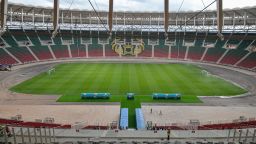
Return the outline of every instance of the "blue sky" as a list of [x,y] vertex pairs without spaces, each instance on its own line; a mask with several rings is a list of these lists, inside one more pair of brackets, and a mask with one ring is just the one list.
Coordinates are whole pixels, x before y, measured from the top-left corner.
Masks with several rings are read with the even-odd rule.
[[[164,0],[114,0],[114,7],[115,11],[163,11],[163,9],[164,3],[163,5]],[[88,1],[88,0],[60,0],[60,4],[61,8],[68,8],[71,6],[71,10],[72,9],[83,9],[92,10],[92,9]],[[204,7],[203,3],[206,5],[210,4],[213,0],[184,0],[184,2],[181,8],[182,11],[189,11],[200,10]],[[223,0],[224,9],[225,8],[234,8],[252,6],[256,6],[256,0]],[[27,5],[31,5],[47,7],[52,7],[52,4],[53,0],[9,0],[9,2],[14,3],[19,3]],[[107,10],[108,8],[108,0],[91,0],[91,1],[97,10]],[[179,8],[182,2],[182,0],[170,0],[170,11],[177,11]],[[216,9],[216,4],[214,4],[208,9]],[[73,4],[71,5],[72,1],[73,1]]]

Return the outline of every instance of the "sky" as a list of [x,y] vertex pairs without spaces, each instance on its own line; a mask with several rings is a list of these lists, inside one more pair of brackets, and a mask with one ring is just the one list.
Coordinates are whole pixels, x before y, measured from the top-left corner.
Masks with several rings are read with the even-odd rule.
[[[156,12],[163,11],[164,4],[164,0],[114,0],[114,11],[151,11]],[[204,8],[204,4],[206,6],[215,0],[184,0],[183,4],[182,3],[183,0],[169,0],[170,5],[169,7],[170,11],[175,11],[177,12],[180,7],[180,11],[193,11],[200,10]],[[60,0],[60,6],[61,8],[86,10],[92,10],[92,8],[89,3],[89,0]],[[227,9],[234,8],[239,8],[243,7],[254,6],[256,7],[256,0],[223,0],[223,5],[224,9],[229,8]],[[47,7],[52,7],[53,5],[53,0],[9,0],[9,2],[13,3],[17,3],[21,4],[38,6]],[[108,0],[90,0],[94,6],[96,10],[101,11],[107,11],[108,9]],[[216,9],[216,3],[215,3],[210,7],[207,9],[212,10]]]

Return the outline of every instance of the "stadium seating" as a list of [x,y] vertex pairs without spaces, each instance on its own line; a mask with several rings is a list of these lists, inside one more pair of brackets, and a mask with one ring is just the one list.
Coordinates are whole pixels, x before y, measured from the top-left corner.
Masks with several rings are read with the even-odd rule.
[[81,35],[80,31],[76,30],[73,30],[73,38],[74,44],[78,44],[78,45],[82,44],[81,41]]
[[92,44],[89,44],[88,49],[88,56],[91,57],[102,57],[103,55],[103,46],[98,43],[98,39],[96,38],[92,38]]
[[31,41],[33,45],[41,45],[41,43],[37,34],[35,30],[25,30],[26,35],[28,36]]
[[143,52],[138,55],[140,57],[152,57],[152,47],[153,46],[149,45],[149,41],[148,36],[149,36],[148,32],[142,32],[142,38],[144,42],[145,46],[143,47],[145,48]]
[[35,46],[31,46],[29,47],[34,54],[36,55],[39,60],[46,60],[53,59],[53,58],[48,47],[49,46],[42,46],[39,45]]
[[169,54],[169,48],[166,44],[165,46],[165,39],[162,33],[159,37],[159,45],[156,45],[154,49],[154,57],[163,58],[168,58]]
[[[215,47],[211,48],[208,48],[207,52],[203,60],[203,61],[212,62],[217,62],[226,51],[227,50],[223,48],[223,47],[227,41],[227,40],[229,36],[228,34],[224,34],[225,40],[223,40],[223,41],[217,38],[217,35],[215,35],[215,37],[217,40],[216,45],[215,43]],[[209,41],[213,42],[211,40],[211,39],[211,37]]]
[[56,58],[68,58],[69,56],[68,48],[67,45],[51,45],[51,48]]
[[193,44],[194,46],[196,35],[196,33],[192,32],[185,32],[184,35],[184,41],[183,45],[187,46],[185,45],[189,44]]
[[13,38],[11,34],[7,31],[1,36],[9,46],[14,46],[14,47],[18,46],[18,45],[14,39]]
[[47,30],[38,30],[36,31],[38,36],[39,36],[40,40],[51,40],[51,35],[49,31]]
[[202,47],[198,47],[196,46],[194,47],[189,47],[187,59],[192,60],[201,60],[202,57],[206,49]]
[[[251,69],[255,68],[256,64],[255,62],[256,58],[256,48],[255,50],[256,44],[256,36],[255,34],[252,34],[248,35],[246,39],[248,39],[245,41],[248,41],[246,47],[245,46],[246,50],[247,53],[245,54],[249,55],[243,59],[242,60],[237,66]],[[254,49],[252,48],[253,46],[254,48]]]
[[12,30],[9,30],[12,35],[13,35],[17,42],[18,41],[28,41],[27,37],[25,33],[22,29],[14,29],[16,30],[10,29]]
[[252,40],[242,40],[242,41],[238,46],[236,49],[230,49],[223,59],[222,59],[220,63],[225,64],[233,65],[235,64],[242,58],[247,54],[250,52],[246,50],[245,49],[251,44]]
[[17,58],[23,63],[33,62],[37,60],[34,58],[34,57],[26,47],[10,47],[5,49],[7,50],[13,55]]
[[72,57],[75,57],[73,58],[78,57],[86,57],[86,46],[82,44],[71,44],[70,47]]
[[188,52],[187,59],[190,60],[201,60],[206,49],[206,48],[203,47],[203,45],[206,35],[206,33],[198,32],[195,37],[196,37],[195,44],[194,46],[189,47]]
[[[119,54],[114,51],[111,44],[114,38],[125,38],[129,41],[142,38],[144,42],[144,51],[137,56],[140,58],[152,58],[153,55],[156,58],[163,58],[167,59],[170,55],[170,59],[190,60],[208,62],[241,67],[239,68],[254,69],[255,67],[255,52],[249,49],[251,45],[255,45],[256,42],[252,43],[255,39],[255,34],[233,33],[235,34],[224,33],[224,39],[223,41],[218,38],[216,33],[194,32],[169,32],[167,40],[164,33],[134,32],[114,32],[109,41],[107,32],[90,31],[78,31],[62,30],[57,34],[55,38],[51,39],[51,35],[49,31],[45,30],[11,30],[4,33],[1,37],[0,41],[3,47],[19,60],[23,63],[35,61],[33,54],[40,60],[45,60],[54,59],[51,53],[51,49],[56,58],[70,58],[69,49],[70,47],[71,58],[83,58],[104,57],[103,45],[99,43],[102,42],[105,44],[105,57],[119,57]],[[1,60],[2,63],[14,64],[18,62],[7,53],[1,50],[2,57]],[[22,41],[27,41],[30,40],[34,46],[29,46],[32,52],[32,53],[24,46],[20,46]],[[152,44],[156,44],[152,53]],[[46,46],[43,45],[50,45],[50,49]],[[87,54],[86,45],[88,46],[88,52]],[[53,39],[54,43],[51,43]]]
[[0,64],[14,64],[19,63],[14,59],[7,53],[1,48],[0,49]]
[[206,36],[204,44],[204,46],[212,44],[214,44],[215,46],[216,40],[218,40],[217,33],[207,33]]
[[61,37],[64,43],[69,44],[73,43],[73,31],[67,30],[61,30],[60,33],[61,33]]
[[184,59],[186,54],[187,47],[183,46],[172,46],[171,49],[171,58],[176,59]]
[[28,122],[16,120],[13,120],[0,118],[0,124],[4,124],[4,125],[6,124],[18,127],[36,128],[51,128],[66,129],[70,129],[71,127],[71,125],[67,125],[57,124],[51,123],[35,122]]
[[238,64],[238,66],[251,69],[256,67],[256,52],[252,52],[254,53],[248,54],[250,55],[246,57],[243,61]]
[[184,59],[185,57],[186,52],[187,48],[187,47],[183,45],[184,43],[184,33],[182,32],[178,32],[176,33],[175,34],[175,45],[173,46],[171,46],[171,50],[170,54],[171,53],[170,55],[172,59]]
[[105,56],[108,57],[115,57],[119,56],[119,54],[112,50],[112,46],[109,44],[105,46]]
[[[54,38],[52,38],[55,45],[62,45],[63,42],[62,41],[61,33],[59,31]],[[70,32],[69,34],[71,34]],[[52,31],[51,32],[52,34]]]
[[199,32],[196,34],[195,47],[202,47],[204,43],[206,37],[206,33],[202,32]]
[[82,42],[81,40],[82,44],[88,44],[86,43],[91,42],[91,32],[89,31],[81,31],[80,35],[81,37]]

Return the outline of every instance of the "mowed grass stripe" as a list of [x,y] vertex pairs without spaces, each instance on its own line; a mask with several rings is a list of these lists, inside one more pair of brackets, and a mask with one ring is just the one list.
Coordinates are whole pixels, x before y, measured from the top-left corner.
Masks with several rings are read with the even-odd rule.
[[129,76],[130,74],[129,79],[129,84],[131,88],[129,91],[130,92],[137,92],[141,90],[141,85],[139,84],[139,80],[136,69],[138,68],[134,65],[129,65]]
[[164,67],[165,65],[160,64],[158,65],[153,65],[153,66],[152,70],[153,69],[154,73],[158,78],[157,80],[159,85],[160,85],[161,89],[161,93],[162,92],[168,93],[166,92],[170,91],[170,89],[173,89],[172,84],[172,80],[169,76],[169,75],[164,72]]
[[112,69],[111,70],[112,72],[108,79],[111,81],[109,81],[108,90],[112,90],[113,95],[115,95],[121,92],[118,91],[120,91],[119,86],[121,82],[119,79],[121,79],[121,75],[119,74],[121,74],[121,70],[119,65],[113,65]]

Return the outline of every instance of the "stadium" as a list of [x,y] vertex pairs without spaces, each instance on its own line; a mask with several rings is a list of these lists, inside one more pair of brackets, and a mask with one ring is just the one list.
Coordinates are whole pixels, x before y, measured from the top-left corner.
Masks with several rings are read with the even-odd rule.
[[[177,144],[188,143],[256,143],[256,2],[249,7],[235,8],[224,8],[222,0],[214,0],[207,3],[201,0],[203,8],[191,11],[185,11],[181,10],[185,0],[181,0],[178,11],[170,9],[171,1],[167,0],[158,1],[162,7],[158,12],[150,11],[124,11],[123,6],[117,7],[118,0],[104,1],[105,9],[98,5],[98,0],[90,0],[86,1],[90,9],[76,9],[71,6],[78,5],[78,1],[66,0],[67,7],[63,7],[63,1],[57,0],[50,1],[51,6],[36,6],[25,3],[14,3],[7,0],[1,0],[0,13],[1,17],[0,46],[0,143],[97,143],[173,143]],[[133,0],[127,0],[125,6],[132,5]]]

